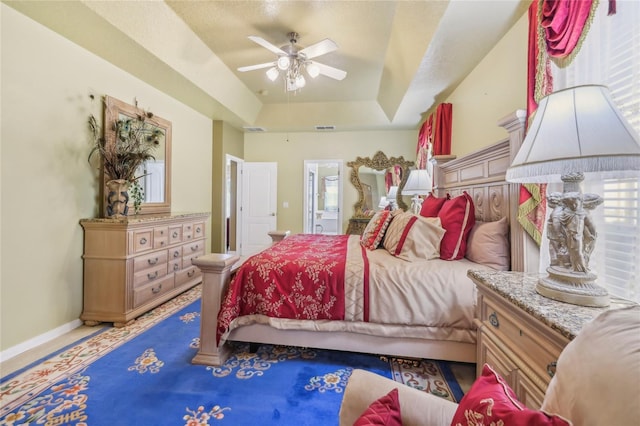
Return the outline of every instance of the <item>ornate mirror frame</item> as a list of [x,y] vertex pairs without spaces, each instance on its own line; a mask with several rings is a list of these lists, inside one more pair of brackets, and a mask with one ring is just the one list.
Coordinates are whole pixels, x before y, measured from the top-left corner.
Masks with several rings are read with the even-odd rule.
[[399,208],[406,211],[408,207],[406,203],[402,200],[401,192],[407,181],[409,173],[409,168],[413,166],[414,162],[405,160],[402,156],[389,158],[381,151],[377,151],[373,158],[365,157],[357,157],[355,161],[347,162],[347,166],[351,168],[350,180],[358,192],[358,199],[354,206],[355,212],[353,218],[370,218],[370,216],[365,214],[363,210],[364,200],[364,190],[359,175],[359,167],[368,167],[372,169],[382,171],[394,166],[399,166],[402,170],[402,178],[398,190],[396,201]]
[[[155,115],[145,120],[161,129],[164,133],[164,154],[164,192],[162,201],[154,202],[143,202],[138,215],[171,213],[171,155],[172,127],[171,122]],[[116,138],[114,128],[114,122],[122,116],[135,117],[139,114],[147,113],[142,109],[109,96],[105,96],[104,129],[104,135],[107,143],[115,143]],[[102,167],[100,180],[104,183],[101,186],[101,212],[104,212],[105,197],[104,193],[104,189],[106,181],[104,174]],[[133,206],[130,204],[130,211],[133,211]]]

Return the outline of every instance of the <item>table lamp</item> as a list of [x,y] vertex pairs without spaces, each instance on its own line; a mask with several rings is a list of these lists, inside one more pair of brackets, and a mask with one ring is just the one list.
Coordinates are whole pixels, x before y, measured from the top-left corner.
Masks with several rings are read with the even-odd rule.
[[398,186],[391,186],[387,194],[387,199],[391,210],[394,210],[398,208],[397,199]]
[[411,171],[405,185],[402,190],[402,194],[411,194],[413,195],[412,199],[411,210],[415,215],[420,213],[423,200],[420,196],[423,195],[428,195],[432,190],[432,179],[427,169],[416,169]]
[[548,275],[540,278],[535,289],[538,293],[549,298],[578,305],[600,307],[609,305],[608,291],[596,284],[597,275],[589,269],[589,259],[595,245],[597,236],[590,212],[604,201],[598,194],[583,194],[581,188],[585,173],[600,179],[630,177],[640,175],[640,139],[638,135],[616,107],[606,87],[599,85],[584,85],[554,92],[541,100],[534,118],[521,147],[506,173],[506,181],[525,183],[546,183],[561,180],[563,184],[563,192],[553,192],[546,197],[550,213],[546,228],[549,241],[550,264],[546,270]]

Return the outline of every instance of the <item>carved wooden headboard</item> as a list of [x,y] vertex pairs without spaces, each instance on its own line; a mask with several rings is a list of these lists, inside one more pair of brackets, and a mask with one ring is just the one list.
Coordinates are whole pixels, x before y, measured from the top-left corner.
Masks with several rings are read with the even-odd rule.
[[[465,191],[471,196],[474,202],[476,220],[485,221],[495,221],[505,217],[509,220],[510,227],[511,257],[511,269],[518,271],[529,270],[528,263],[537,262],[536,247],[532,247],[530,240],[517,220],[517,212],[519,192],[519,185],[506,182],[505,174],[520,146],[524,137],[524,111],[519,110],[497,122],[509,132],[508,138],[459,158],[452,156],[435,156],[434,183],[436,195],[441,197],[450,194],[452,198]],[[536,259],[527,259],[528,256]]]

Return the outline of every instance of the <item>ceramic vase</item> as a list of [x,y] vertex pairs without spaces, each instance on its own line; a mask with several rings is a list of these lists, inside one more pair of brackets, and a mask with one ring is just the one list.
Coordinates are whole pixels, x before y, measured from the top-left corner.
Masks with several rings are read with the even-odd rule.
[[129,198],[128,191],[130,183],[129,181],[122,179],[116,179],[106,182],[107,191],[106,192],[106,217],[111,218],[121,218],[128,215],[128,206]]

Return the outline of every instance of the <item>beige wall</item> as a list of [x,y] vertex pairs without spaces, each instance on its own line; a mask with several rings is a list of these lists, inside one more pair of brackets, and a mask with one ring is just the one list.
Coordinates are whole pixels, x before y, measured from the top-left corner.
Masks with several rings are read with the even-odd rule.
[[459,157],[506,138],[508,133],[497,125],[497,121],[518,109],[526,109],[527,44],[528,18],[526,12],[516,24],[465,79],[445,101],[453,105],[452,153]]
[[[278,186],[277,190],[278,204],[278,229],[289,229],[295,234],[303,231],[304,160],[340,159],[344,160],[343,191],[343,219],[342,230],[346,231],[348,220],[354,212],[353,206],[357,200],[357,193],[349,178],[350,169],[346,163],[359,157],[372,157],[379,149],[389,157],[404,156],[405,160],[415,161],[416,156],[417,130],[405,131],[332,132],[314,132],[283,134],[281,133],[245,134],[245,161],[278,162]],[[283,208],[283,202],[288,202],[289,208]]]
[[173,126],[173,157],[172,202],[174,211],[210,211],[211,191],[207,184],[204,191],[192,182],[210,182],[212,178],[211,151],[212,121],[65,39],[1,3],[1,101],[2,121],[0,137],[1,161],[1,216],[0,347],[3,351],[78,320],[82,307],[82,267],[83,235],[79,220],[97,215],[97,184],[95,172],[87,162],[90,146],[87,128],[88,114],[101,115],[100,100],[90,102],[89,95],[110,95],[130,103],[136,97],[142,106],[171,121]]
[[[173,123],[173,211],[212,211],[209,229],[212,248],[222,244],[222,184],[224,177],[224,155],[228,153],[248,161],[276,161],[278,165],[278,227],[302,231],[303,160],[341,159],[345,162],[343,201],[343,231],[357,198],[345,163],[359,156],[373,156],[377,150],[414,161],[417,131],[347,132],[274,134],[244,134],[226,123],[212,121],[165,94],[0,3],[1,76],[0,181],[1,186],[0,225],[0,352],[76,322],[82,309],[82,231],[78,220],[97,215],[97,186],[95,174],[86,161],[89,150],[86,120],[89,113],[100,115],[99,102],[89,102],[89,93],[98,96],[106,94],[131,102],[135,96],[143,106]],[[526,55],[526,14],[495,48],[446,100],[454,104],[453,153],[460,156],[506,137],[506,133],[495,125],[498,119],[525,105]],[[289,209],[281,208],[284,201],[289,203]]]

